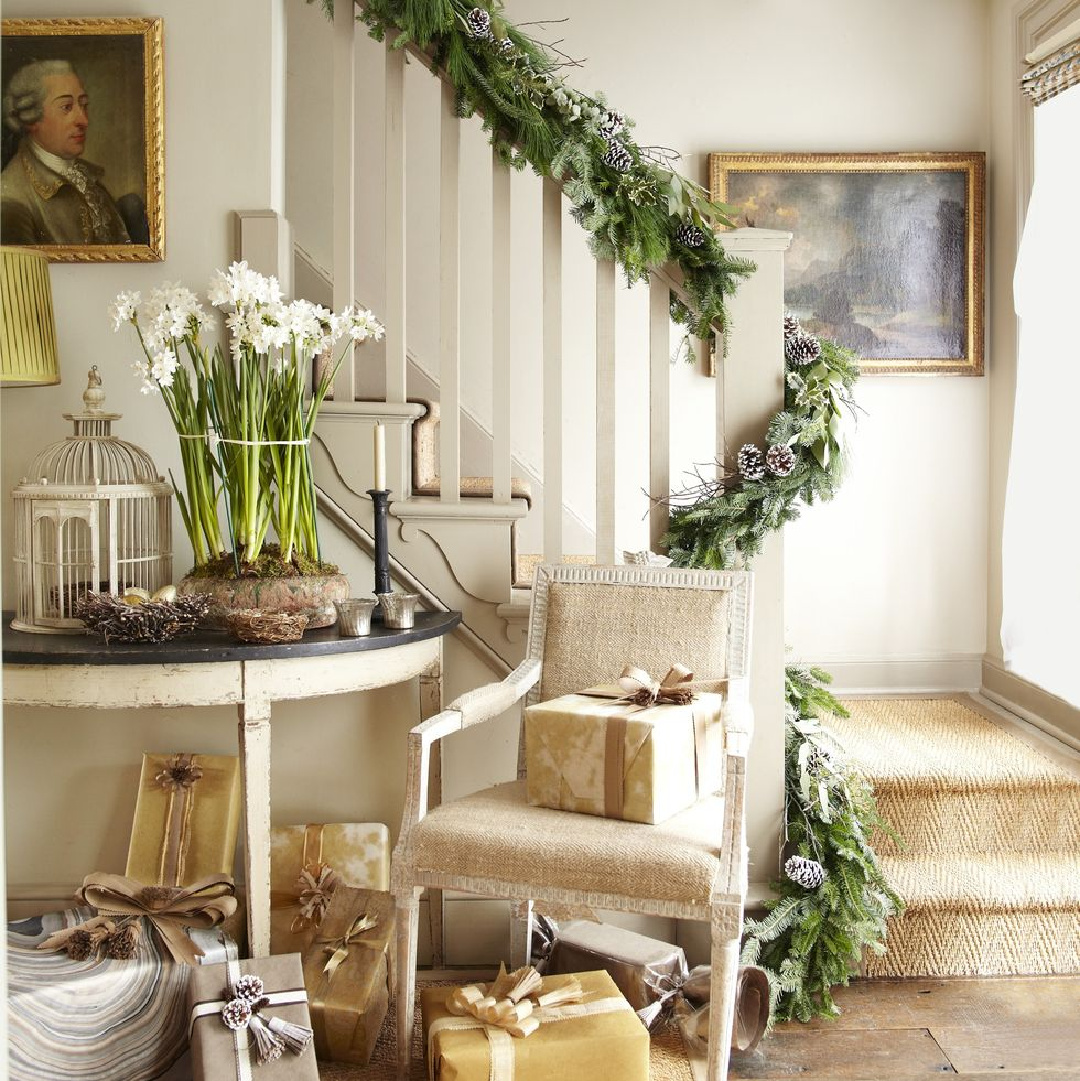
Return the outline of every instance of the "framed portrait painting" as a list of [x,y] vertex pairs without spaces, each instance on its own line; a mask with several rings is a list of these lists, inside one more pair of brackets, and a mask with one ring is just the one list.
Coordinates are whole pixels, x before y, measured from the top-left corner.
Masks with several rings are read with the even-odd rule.
[[785,304],[810,332],[826,336],[857,353],[864,374],[983,374],[984,153],[787,154],[710,154],[710,186],[713,199],[739,207],[738,225],[788,230],[794,235],[785,263]]
[[165,251],[162,20],[158,18],[62,18],[54,19],[6,19],[2,21],[3,131],[0,182],[0,243],[33,248],[57,262],[125,262],[162,260]]

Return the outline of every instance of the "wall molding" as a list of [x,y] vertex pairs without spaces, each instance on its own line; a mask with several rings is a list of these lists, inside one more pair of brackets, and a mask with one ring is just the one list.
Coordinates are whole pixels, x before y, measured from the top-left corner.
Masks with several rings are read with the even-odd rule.
[[1075,750],[1080,750],[1080,709],[1009,670],[996,658],[987,655],[982,664],[980,693],[988,699],[1005,708]]
[[853,657],[849,655],[819,656],[797,662],[822,668],[833,676],[834,683],[830,689],[837,693],[856,692],[860,693],[931,692],[967,692],[979,690],[983,653],[941,652],[940,653],[892,654],[876,656]]

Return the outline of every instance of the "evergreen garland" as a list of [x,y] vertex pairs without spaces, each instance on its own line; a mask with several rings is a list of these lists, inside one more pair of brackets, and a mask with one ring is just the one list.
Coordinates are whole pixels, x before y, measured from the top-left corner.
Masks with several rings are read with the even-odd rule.
[[[410,44],[425,52],[456,89],[458,116],[479,114],[500,159],[517,170],[530,166],[537,174],[561,181],[576,221],[586,230],[594,257],[618,262],[630,284],[647,279],[650,271],[671,262],[679,265],[690,306],[676,305],[681,319],[697,337],[707,338],[727,325],[727,299],[754,269],[754,263],[726,255],[714,227],[731,225],[732,208],[713,202],[704,188],[670,168],[671,152],[641,147],[630,138],[633,121],[610,108],[602,94],[584,95],[557,76],[564,60],[553,50],[536,41],[503,17],[501,0],[478,5],[468,0],[360,0],[360,17],[375,40],[390,40],[394,49]],[[325,11],[332,17],[334,0],[320,0]]]
[[848,715],[841,703],[824,688],[832,678],[821,669],[792,666],[786,670],[785,770],[787,843],[795,854],[786,864],[788,878],[772,884],[776,896],[764,903],[768,913],[762,920],[746,920],[741,963],[761,965],[769,973],[775,1019],[808,1021],[815,1016],[832,1016],[839,1012],[830,993],[833,986],[847,984],[865,949],[883,953],[887,918],[902,909],[902,902],[882,874],[869,840],[875,829],[896,837],[877,812],[872,792],[865,780],[845,761],[841,750],[817,719],[827,713]]
[[[740,450],[735,470],[725,471],[718,481],[697,477],[697,484],[664,500],[672,507],[667,538],[668,554],[677,566],[727,569],[741,559],[744,563],[758,553],[768,533],[799,517],[800,505],[832,498],[843,477],[843,457],[840,439],[842,408],[855,409],[850,393],[858,374],[857,359],[851,352],[827,340],[810,339],[821,351],[811,366],[788,358],[784,409],[773,417],[765,434],[766,452],[749,443]],[[809,338],[798,326],[795,316],[788,316],[801,340]]]

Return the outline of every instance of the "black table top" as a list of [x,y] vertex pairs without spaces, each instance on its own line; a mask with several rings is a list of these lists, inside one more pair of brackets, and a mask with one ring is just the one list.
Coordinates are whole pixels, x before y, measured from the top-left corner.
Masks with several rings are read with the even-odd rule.
[[362,637],[339,636],[336,626],[308,631],[299,642],[269,645],[238,643],[224,632],[201,630],[192,635],[161,643],[105,643],[96,636],[77,634],[40,634],[11,630],[12,612],[4,612],[2,631],[2,662],[11,664],[94,665],[117,664],[180,664],[312,657],[383,649],[446,635],[461,622],[461,612],[416,612],[414,628],[405,630],[388,628],[381,622],[372,622],[371,635]]

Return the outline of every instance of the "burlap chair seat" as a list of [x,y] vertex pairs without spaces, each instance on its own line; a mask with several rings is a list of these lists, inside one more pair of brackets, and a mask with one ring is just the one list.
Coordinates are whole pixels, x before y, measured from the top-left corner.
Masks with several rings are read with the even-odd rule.
[[486,789],[434,809],[413,828],[410,839],[411,862],[420,873],[446,876],[445,885],[452,888],[456,879],[485,879],[512,884],[527,884],[538,891],[554,890],[588,894],[618,894],[656,900],[708,904],[720,863],[716,843],[722,824],[723,797],[710,797],[659,825],[640,824],[528,805],[525,781],[513,781]]

